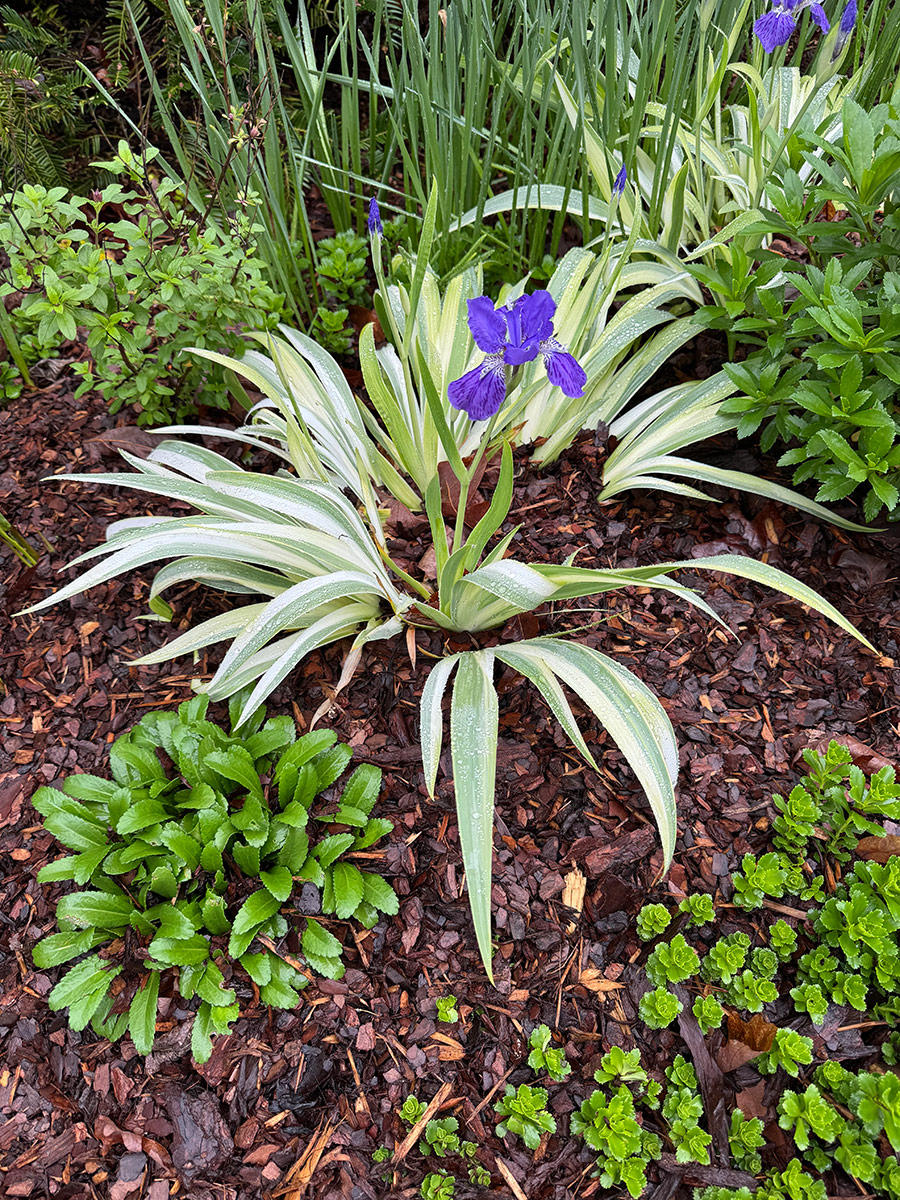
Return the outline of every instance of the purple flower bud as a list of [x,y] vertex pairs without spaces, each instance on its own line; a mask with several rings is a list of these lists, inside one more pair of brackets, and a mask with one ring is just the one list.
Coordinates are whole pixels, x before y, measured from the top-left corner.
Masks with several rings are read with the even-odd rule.
[[839,25],[839,33],[845,36],[852,32],[857,19],[858,12],[857,5],[857,0],[848,0],[841,17]]
[[625,165],[623,164],[614,181],[612,190],[614,196],[621,196],[623,192],[628,177]]
[[368,231],[370,235],[383,235],[383,226],[379,206],[375,197],[373,196],[370,202],[367,223]]

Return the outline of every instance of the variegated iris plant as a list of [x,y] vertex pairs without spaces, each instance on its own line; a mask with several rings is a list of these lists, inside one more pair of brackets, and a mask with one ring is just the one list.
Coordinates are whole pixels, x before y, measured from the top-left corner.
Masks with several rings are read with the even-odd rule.
[[[69,476],[65,480],[123,486],[190,503],[196,515],[122,521],[110,527],[106,543],[75,560],[89,569],[31,611],[71,597],[126,571],[170,559],[154,576],[152,599],[183,580],[199,581],[237,597],[233,609],[203,622],[138,663],[156,663],[222,642],[228,647],[205,691],[218,701],[253,683],[243,714],[244,720],[309,652],[343,638],[352,638],[343,677],[351,675],[364,643],[419,627],[450,633],[496,630],[516,616],[551,604],[631,586],[666,590],[716,618],[704,599],[670,577],[679,570],[728,572],[780,589],[864,640],[849,622],[813,590],[766,564],[728,555],[628,569],[590,569],[567,564],[526,563],[508,555],[517,531],[507,523],[515,483],[511,441],[527,427],[532,437],[556,404],[609,403],[604,387],[614,387],[622,405],[664,346],[621,365],[636,330],[669,320],[653,306],[607,322],[609,294],[601,288],[591,256],[576,255],[566,260],[540,305],[553,327],[540,333],[532,362],[504,363],[504,385],[512,389],[485,427],[450,406],[447,387],[479,361],[458,314],[478,278],[471,274],[452,286],[441,307],[435,281],[420,273],[420,305],[409,310],[399,288],[388,295],[396,310],[399,350],[375,351],[371,330],[362,335],[363,364],[373,411],[357,403],[333,360],[305,337],[286,331],[284,340],[234,366],[268,395],[248,426],[231,436],[275,451],[286,465],[273,476],[240,469],[215,452],[184,441],[165,441],[144,460],[124,454],[135,473]],[[461,844],[478,946],[490,975],[490,887],[498,712],[494,673],[497,661],[518,671],[534,684],[587,764],[596,765],[566,698],[568,688],[605,726],[635,772],[657,819],[666,863],[671,860],[676,833],[677,746],[671,724],[653,692],[614,659],[574,640],[546,636],[446,655],[430,668],[421,699],[421,746],[427,789],[433,794],[443,742],[443,696],[450,690],[450,746]],[[434,576],[411,575],[388,552],[379,497],[384,489],[426,510],[435,553]],[[584,397],[567,400],[544,371],[539,343],[562,342],[585,369]],[[499,475],[488,510],[476,523],[466,522],[467,495],[485,453],[500,455]],[[461,483],[453,530],[445,522],[437,463],[443,457]],[[571,441],[590,406],[564,418]],[[596,354],[591,339],[596,329],[615,332]],[[511,292],[498,312],[506,324],[518,297]],[[507,323],[503,346],[514,341]]]

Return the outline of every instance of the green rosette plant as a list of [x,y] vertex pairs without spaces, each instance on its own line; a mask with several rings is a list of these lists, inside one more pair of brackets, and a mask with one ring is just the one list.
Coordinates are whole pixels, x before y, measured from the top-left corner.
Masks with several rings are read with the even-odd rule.
[[[244,722],[240,734],[228,734],[204,717],[210,698],[200,695],[168,713],[151,713],[109,747],[112,780],[86,774],[70,776],[60,789],[41,787],[32,799],[48,831],[74,852],[41,868],[41,883],[73,881],[78,887],[58,900],[55,917],[60,931],[40,939],[33,951],[35,964],[43,970],[80,960],[67,970],[48,996],[51,1010],[68,1008],[70,1027],[79,1031],[91,1023],[98,1035],[116,1040],[128,1032],[140,1054],[152,1050],[160,989],[176,987],[182,999],[199,1001],[190,1042],[196,1061],[210,1057],[212,1033],[227,1033],[240,1011],[236,988],[253,982],[263,1004],[293,1009],[313,972],[335,979],[343,974],[341,943],[319,918],[305,917],[298,940],[298,958],[284,947],[291,927],[283,912],[298,882],[319,888],[321,913],[374,926],[379,913],[397,913],[397,895],[384,879],[345,860],[349,854],[370,847],[392,829],[391,821],[370,816],[380,789],[380,769],[364,764],[350,775],[335,807],[320,802],[346,770],[352,751],[327,730],[297,736],[291,717],[265,718],[260,707]],[[230,707],[235,720],[241,708],[239,696]]]

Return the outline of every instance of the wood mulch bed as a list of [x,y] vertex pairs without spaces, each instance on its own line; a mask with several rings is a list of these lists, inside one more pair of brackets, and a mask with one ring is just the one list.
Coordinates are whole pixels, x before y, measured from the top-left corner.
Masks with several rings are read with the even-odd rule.
[[[140,448],[148,439],[118,427],[98,400],[74,401],[64,380],[0,410],[0,505],[27,538],[50,549],[33,571],[0,547],[0,1194],[12,1197],[213,1197],[217,1200],[412,1197],[434,1162],[413,1148],[401,1164],[372,1165],[376,1146],[400,1144],[407,1131],[396,1114],[409,1091],[428,1101],[445,1085],[443,1115],[456,1115],[478,1145],[495,1194],[549,1200],[598,1194],[590,1153],[568,1133],[568,1116],[589,1091],[599,1056],[611,1043],[630,1045],[641,981],[633,916],[644,901],[702,889],[729,903],[728,877],[743,852],[764,844],[772,792],[791,787],[801,747],[843,734],[864,767],[897,760],[900,724],[900,631],[897,538],[847,535],[790,510],[731,494],[718,506],[643,492],[597,507],[603,444],[586,436],[558,464],[540,473],[519,463],[512,518],[523,525],[514,550],[520,557],[560,561],[577,550],[579,566],[634,565],[728,551],[762,557],[819,589],[861,627],[879,651],[874,655],[801,605],[737,579],[685,573],[737,632],[737,639],[665,593],[617,592],[511,624],[506,637],[569,628],[628,666],[661,696],[681,744],[680,845],[667,879],[656,884],[661,858],[650,812],[621,756],[597,724],[584,721],[601,773],[585,770],[532,687],[510,672],[502,673],[495,851],[496,987],[490,987],[479,964],[465,898],[451,787],[444,776],[434,804],[425,798],[416,739],[423,659],[440,641],[419,636],[415,667],[403,640],[375,644],[327,719],[362,760],[384,767],[384,794],[377,811],[396,822],[380,866],[401,896],[400,914],[368,932],[333,923],[345,946],[346,977],[310,985],[294,1013],[249,1009],[203,1067],[191,1065],[188,1020],[172,998],[162,1002],[156,1049],[145,1063],[131,1047],[72,1032],[45,1001],[59,973],[35,971],[29,951],[50,926],[59,888],[36,884],[37,869],[60,852],[28,803],[33,790],[79,770],[104,772],[107,744],[151,707],[174,707],[217,660],[135,669],[128,660],[174,636],[170,626],[145,619],[150,572],[138,572],[37,616],[9,615],[51,592],[66,561],[101,542],[109,521],[149,512],[147,498],[127,491],[39,482],[47,474],[117,469],[116,444]],[[559,1131],[534,1154],[494,1136],[493,1099],[504,1083],[535,1082],[525,1063],[527,1034],[538,1021],[561,1031],[574,1073],[550,1093]],[[717,1034],[693,1046],[714,1139],[713,1167],[683,1166],[666,1157],[654,1196],[662,1200],[680,1183],[725,1182],[721,1124],[708,1106],[759,1079]],[[274,696],[269,711],[293,711],[301,728],[338,683],[342,646],[312,657]],[[190,588],[174,597],[176,630],[222,606],[223,599]],[[396,553],[417,562],[424,554],[422,521],[405,516],[394,528]],[[649,1039],[646,1062],[660,1062],[680,1044],[673,1030]],[[452,992],[459,999],[460,1023],[438,1024],[434,998]],[[723,906],[719,933],[747,925]],[[830,1048],[852,1036],[828,1027],[818,1036]],[[458,1172],[457,1197],[485,1195]],[[767,1166],[781,1162],[776,1129],[767,1149]]]

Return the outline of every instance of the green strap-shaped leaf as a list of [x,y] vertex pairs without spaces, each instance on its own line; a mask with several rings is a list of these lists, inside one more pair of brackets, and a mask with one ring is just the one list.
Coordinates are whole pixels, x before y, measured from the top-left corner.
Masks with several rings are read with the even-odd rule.
[[280,633],[297,625],[305,615],[319,606],[356,595],[382,595],[377,583],[372,577],[354,571],[332,572],[323,578],[304,580],[294,585],[268,603],[260,614],[235,639],[206,690],[212,695],[222,695],[230,677],[243,663]]
[[420,737],[424,774],[428,793],[433,799],[443,739],[443,724],[442,701],[449,678],[461,655],[453,654],[441,660],[432,667],[423,689],[420,704]]
[[490,905],[494,800],[498,731],[498,703],[493,681],[494,654],[491,649],[461,654],[451,702],[451,748],[460,842],[475,933],[485,970],[492,983]]
[[537,653],[545,667],[553,672],[591,708],[623,753],[642,785],[653,810],[659,829],[666,867],[671,862],[676,834],[676,810],[674,786],[678,770],[678,749],[671,723],[655,695],[634,675],[612,659],[586,646],[558,639],[541,638],[522,643],[517,647],[520,653]]
[[593,769],[598,770],[597,764],[585,742],[563,691],[556,677],[541,657],[540,650],[534,650],[527,641],[516,645],[505,645],[494,648],[495,656],[518,671],[536,686],[574,745]]

